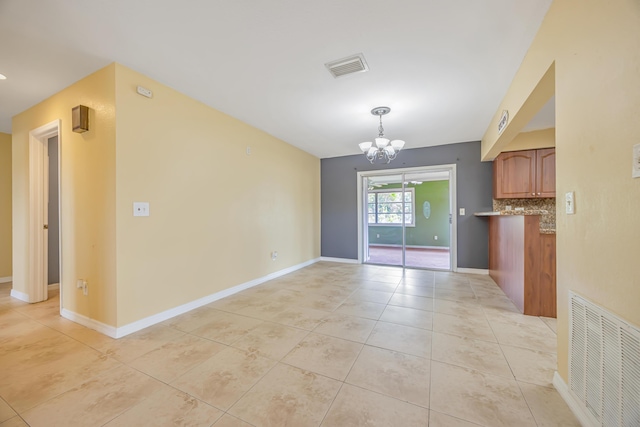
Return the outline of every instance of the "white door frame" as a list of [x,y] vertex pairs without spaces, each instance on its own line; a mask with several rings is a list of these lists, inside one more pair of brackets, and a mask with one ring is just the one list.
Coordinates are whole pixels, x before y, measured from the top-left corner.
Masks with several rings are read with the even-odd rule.
[[[48,230],[44,228],[48,220],[48,139],[57,135],[59,148],[61,148],[61,138],[60,133],[61,121],[58,119],[29,132],[29,226],[27,291],[30,303],[45,301],[48,297],[48,266]],[[62,265],[61,238],[59,245],[60,257],[60,283],[62,283]],[[58,187],[60,183],[60,169],[61,149],[58,149]],[[59,290],[62,293],[62,285]],[[62,305],[62,294],[60,299]]]
[[457,271],[457,207],[456,202],[457,198],[456,171],[456,164],[444,164],[446,165],[427,166],[404,168],[376,170],[357,172],[357,196],[358,204],[357,208],[358,224],[357,228],[358,232],[358,263],[362,264],[364,259],[364,249],[363,240],[364,228],[367,224],[365,217],[366,213],[363,207],[364,193],[362,183],[364,177],[376,176],[393,175],[423,171],[426,172],[440,172],[445,171],[449,172],[449,187],[451,228],[450,245],[450,261],[451,271]]

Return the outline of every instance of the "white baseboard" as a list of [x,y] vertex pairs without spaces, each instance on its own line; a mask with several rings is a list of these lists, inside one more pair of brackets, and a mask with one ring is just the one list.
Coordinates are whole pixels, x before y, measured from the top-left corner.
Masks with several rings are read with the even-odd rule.
[[344,263],[355,264],[359,264],[359,261],[356,259],[335,258],[333,257],[320,257],[319,261],[330,262]]
[[[101,327],[114,328],[113,335],[103,332],[95,327],[84,325],[114,338],[120,338],[148,327],[205,305],[268,281],[287,274],[316,263],[320,259],[315,259],[296,265],[238,285],[170,309],[117,328],[101,324]],[[86,319],[92,322],[99,323],[90,319]]]
[[578,400],[574,398],[567,385],[556,370],[553,377],[553,384],[556,389],[583,427],[596,427],[597,424],[595,424],[587,413],[585,408]]
[[5,277],[0,277],[0,283],[5,283],[12,282],[12,276],[9,276]]
[[463,268],[459,268],[455,269],[455,272],[460,273],[472,274],[487,275],[489,274],[489,270],[487,269],[464,268]]
[[50,291],[55,290],[59,290],[59,283],[55,283],[53,284],[49,284],[48,286],[48,290]]
[[114,327],[89,318],[85,316],[71,311],[63,308],[61,311],[61,316],[67,319],[108,336],[112,338],[118,338],[117,333],[117,328]]
[[11,289],[11,294],[10,292],[11,297],[18,299],[25,302],[29,303],[31,302],[28,294],[20,292],[14,289]]

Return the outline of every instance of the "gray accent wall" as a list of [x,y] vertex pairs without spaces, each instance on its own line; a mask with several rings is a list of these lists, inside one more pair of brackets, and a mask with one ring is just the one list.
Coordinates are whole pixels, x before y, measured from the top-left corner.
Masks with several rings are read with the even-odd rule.
[[457,174],[457,209],[466,208],[466,216],[457,215],[457,249],[458,267],[465,268],[488,269],[488,221],[486,217],[474,217],[473,212],[492,211],[492,162],[481,162],[481,146],[480,141],[404,150],[389,164],[370,164],[363,155],[358,155],[321,159],[321,256],[350,259],[358,259],[357,204],[357,173],[364,171],[385,170],[402,168],[456,164]]

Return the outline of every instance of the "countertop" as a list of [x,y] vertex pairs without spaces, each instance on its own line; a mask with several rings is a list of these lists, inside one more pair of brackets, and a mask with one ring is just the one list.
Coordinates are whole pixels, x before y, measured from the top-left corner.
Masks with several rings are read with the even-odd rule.
[[544,215],[548,214],[548,210],[503,210],[501,211],[477,212],[473,214],[476,216],[489,216],[510,215]]
[[[473,214],[478,217],[501,216],[526,215],[547,215],[549,211],[545,210],[504,210],[500,211],[477,212]],[[540,228],[540,234],[555,234],[556,232],[555,227],[551,224],[543,224],[541,221]]]

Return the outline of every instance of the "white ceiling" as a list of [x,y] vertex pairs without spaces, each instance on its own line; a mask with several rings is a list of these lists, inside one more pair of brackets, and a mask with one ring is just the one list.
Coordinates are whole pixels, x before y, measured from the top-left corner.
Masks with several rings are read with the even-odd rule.
[[[113,61],[118,62],[256,127],[321,158],[360,153],[357,144],[377,136],[377,118],[369,113],[373,107],[388,105],[393,111],[383,118],[386,137],[404,139],[408,148],[479,140],[486,131],[552,0],[399,0],[394,2],[378,0],[324,0],[316,2],[296,0],[182,0],[0,0],[0,72],[9,78],[0,82],[0,131],[11,132],[11,117]],[[363,53],[371,71],[333,79],[323,64],[355,53]]]

